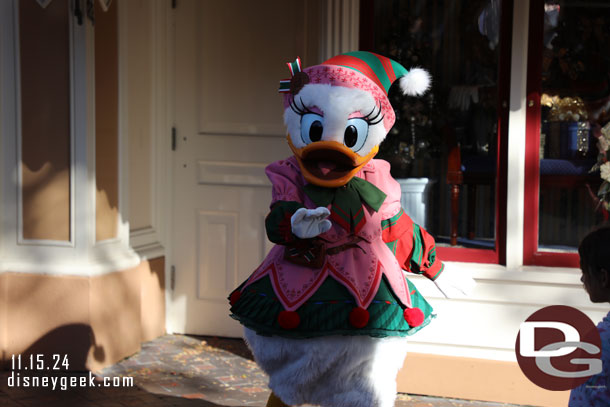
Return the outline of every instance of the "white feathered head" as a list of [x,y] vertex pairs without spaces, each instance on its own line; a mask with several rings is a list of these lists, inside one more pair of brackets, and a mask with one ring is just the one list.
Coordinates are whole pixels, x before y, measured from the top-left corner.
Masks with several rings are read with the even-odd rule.
[[388,98],[389,88],[397,79],[403,94],[416,96],[425,93],[431,82],[428,72],[420,68],[407,69],[397,62],[386,57],[366,51],[357,51],[338,55],[321,64],[301,70],[300,59],[288,64],[293,78],[280,82],[280,92],[284,92],[284,119],[288,132],[288,142],[300,165],[304,176],[309,182],[326,187],[336,187],[344,185],[377,153],[379,146],[395,122],[395,115]]

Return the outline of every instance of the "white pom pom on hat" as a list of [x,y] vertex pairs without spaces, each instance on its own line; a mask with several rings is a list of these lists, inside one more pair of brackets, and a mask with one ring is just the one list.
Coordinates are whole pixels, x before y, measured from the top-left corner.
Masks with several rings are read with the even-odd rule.
[[401,89],[403,94],[413,96],[418,96],[422,95],[430,88],[431,82],[431,77],[429,73],[425,70],[421,68],[417,67],[409,70],[407,74],[399,78],[399,85]]

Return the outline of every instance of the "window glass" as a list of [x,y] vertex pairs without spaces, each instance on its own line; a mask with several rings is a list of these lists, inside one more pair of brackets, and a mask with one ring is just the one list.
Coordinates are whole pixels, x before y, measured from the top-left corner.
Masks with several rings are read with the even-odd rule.
[[606,126],[610,119],[610,40],[608,28],[610,24],[610,3],[595,1],[548,1],[544,1],[544,26],[541,51],[542,64],[539,168],[540,172],[538,246],[540,251],[575,251],[581,238],[595,225],[608,218],[608,214],[598,194],[603,181],[595,163],[602,157],[600,147],[605,158],[607,143],[599,140],[606,133],[606,140],[610,140],[610,125]]
[[21,136],[22,235],[24,239],[70,241],[70,130],[70,64],[69,5],[67,0],[52,1],[45,9],[33,1],[18,1],[20,94]]
[[[378,157],[391,162],[393,175],[402,183],[404,209],[416,222],[421,224],[434,235],[439,246],[486,249],[494,249],[496,244],[496,200],[498,137],[498,79],[499,75],[501,0],[443,1],[392,0],[374,3],[374,43],[372,51],[393,58],[407,68],[419,66],[430,71],[432,78],[432,87],[423,97],[403,97],[395,85],[389,93],[398,120],[382,145]],[[417,189],[422,190],[423,196],[416,196]]]

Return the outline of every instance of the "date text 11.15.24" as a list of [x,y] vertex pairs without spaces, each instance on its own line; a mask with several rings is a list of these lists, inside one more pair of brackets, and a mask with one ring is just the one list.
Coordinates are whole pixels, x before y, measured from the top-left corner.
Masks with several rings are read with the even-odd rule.
[[55,354],[50,355],[52,360],[48,361],[45,361],[45,355],[41,354],[31,354],[22,358],[22,354],[15,355],[14,353],[11,358],[11,370],[31,370],[35,371],[54,370],[68,370],[69,364],[67,355]]

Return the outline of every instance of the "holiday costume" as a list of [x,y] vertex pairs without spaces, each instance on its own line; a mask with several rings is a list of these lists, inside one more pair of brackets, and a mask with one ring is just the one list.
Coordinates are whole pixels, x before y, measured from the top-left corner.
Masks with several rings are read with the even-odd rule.
[[423,93],[429,85],[429,76],[421,69],[407,70],[395,61],[369,52],[353,52],[334,57],[322,64],[301,70],[300,60],[288,64],[293,78],[281,82],[280,91],[284,91],[285,121],[288,131],[288,142],[294,156],[267,166],[266,172],[272,184],[272,199],[266,225],[268,238],[276,244],[259,267],[230,296],[232,316],[245,326],[245,337],[258,363],[269,376],[273,394],[268,405],[281,401],[290,405],[309,403],[332,407],[388,407],[393,405],[396,394],[395,376],[406,354],[406,338],[428,324],[433,316],[432,308],[407,279],[404,271],[422,274],[442,286],[455,286],[456,281],[444,277],[444,265],[436,256],[434,240],[425,230],[414,223],[400,207],[400,185],[391,177],[389,163],[373,159],[395,118],[387,97],[390,85],[398,78],[403,92],[414,95]]
[[[353,230],[346,226],[349,220],[340,217],[334,222],[333,214],[343,214],[345,210],[337,208],[335,212],[331,212],[332,226],[314,241],[301,241],[293,237],[287,222],[297,206],[314,209],[326,202],[323,197],[312,192],[300,172],[295,157],[272,164],[266,170],[273,184],[272,212],[267,219],[267,228],[271,240],[279,244],[272,249],[264,261],[238,291],[239,299],[233,306],[232,312],[243,324],[262,334],[297,338],[334,335],[404,336],[414,332],[429,322],[432,309],[404,275],[402,269],[414,270],[433,279],[442,271],[442,262],[436,260],[433,240],[425,231],[412,222],[400,207],[400,186],[389,174],[389,164],[381,160],[371,160],[350,182],[366,180],[383,195],[383,203],[374,209],[356,198],[361,210]],[[313,269],[307,262],[308,255],[314,262],[316,243],[326,251],[323,265]],[[416,313],[422,312],[423,320],[418,324],[408,325],[403,314],[411,310]],[[282,315],[298,317],[299,323],[293,327],[283,319]],[[289,257],[293,254],[304,258],[304,264],[297,264]],[[364,314],[366,321],[358,320],[358,313]],[[318,205],[308,194],[314,195]]]

